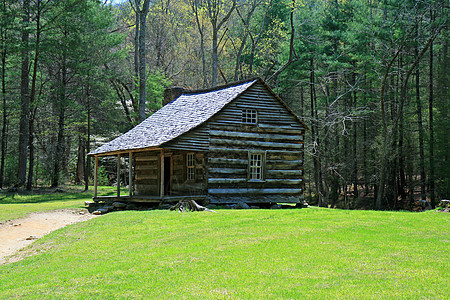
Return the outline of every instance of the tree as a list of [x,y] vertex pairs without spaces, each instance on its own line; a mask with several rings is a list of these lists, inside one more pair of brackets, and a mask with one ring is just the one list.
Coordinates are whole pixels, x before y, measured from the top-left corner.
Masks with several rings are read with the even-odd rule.
[[217,85],[218,67],[218,46],[219,48],[218,40],[219,32],[230,17],[232,13],[236,7],[236,0],[205,0],[206,12],[212,28],[212,71],[211,86],[214,87]]
[[19,184],[22,185],[26,183],[26,173],[28,152],[29,130],[30,97],[29,90],[29,40],[30,6],[30,0],[24,0],[22,3],[22,25],[21,32],[22,36],[21,41],[21,85],[20,89],[21,93],[21,109],[20,124],[18,160],[19,161],[18,168],[18,176]]
[[392,117],[393,121],[389,129],[386,117],[385,96],[386,84],[390,69],[400,54],[407,41],[412,35],[420,18],[414,18],[415,22],[411,27],[407,33],[403,35],[402,40],[398,45],[395,53],[386,65],[384,75],[382,79],[380,91],[380,111],[382,123],[382,141],[383,146],[380,150],[380,156],[381,158],[379,176],[379,190],[376,202],[376,209],[382,209],[382,201],[385,195],[386,181],[388,167],[391,162],[391,156],[393,149],[393,137],[403,113],[404,106],[407,95],[407,88],[410,76],[418,65],[432,43],[436,38],[440,32],[444,23],[439,22],[432,25],[428,32],[428,36],[422,48],[417,54],[415,58],[411,64],[405,68],[406,71],[401,85],[401,89],[399,97],[399,107],[398,112]]
[[12,47],[12,42],[16,42],[11,32],[12,31],[15,17],[11,7],[7,5],[7,1],[3,0],[0,4],[0,61],[1,65],[0,69],[1,83],[1,92],[2,114],[1,146],[0,177],[0,189],[3,188],[5,172],[5,165],[7,142],[7,126],[8,122],[7,120],[8,112],[7,99],[8,95],[7,88],[7,58]]
[[[135,65],[138,61],[138,66],[135,70],[137,69],[139,74],[139,118],[141,122],[146,118],[145,112],[146,94],[146,30],[146,25],[147,15],[149,10],[150,0],[144,0],[144,1],[141,7],[141,0],[134,0],[134,3],[130,0],[130,4],[131,3],[136,15],[136,31],[135,54]],[[136,59],[136,54],[138,54],[139,59]],[[136,46],[139,49],[136,52]]]
[[[247,42],[249,35],[253,41],[253,39],[250,24],[254,13],[257,7],[261,6],[263,1],[261,0],[253,0],[249,2],[248,7],[244,18],[243,14],[241,12],[241,7],[240,7],[236,7],[236,11],[244,27],[244,34],[241,38],[241,40],[239,48],[236,52],[236,60],[234,74],[234,79],[235,81],[239,80],[240,73],[242,77],[242,55]],[[267,8],[266,13],[271,4],[271,0],[267,3]],[[241,28],[238,28],[239,32],[241,32]],[[264,25],[265,16],[263,19],[263,23]],[[242,7],[246,7],[244,5]]]
[[200,49],[202,65],[203,84],[204,88],[208,86],[207,72],[206,65],[205,48],[204,41],[205,37],[204,36],[204,32],[205,28],[200,16],[201,4],[200,0],[195,0],[191,1],[191,7],[194,14],[198,31],[200,35]]

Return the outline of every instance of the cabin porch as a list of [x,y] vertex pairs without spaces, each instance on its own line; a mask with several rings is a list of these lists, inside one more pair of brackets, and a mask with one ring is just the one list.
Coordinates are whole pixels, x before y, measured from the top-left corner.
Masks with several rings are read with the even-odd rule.
[[102,202],[111,203],[117,201],[128,203],[172,203],[187,199],[195,200],[203,203],[207,200],[206,191],[206,180],[204,164],[205,153],[198,151],[193,151],[166,149],[159,148],[145,151],[122,153],[118,153],[114,155],[107,155],[117,157],[117,178],[123,173],[121,160],[127,160],[128,164],[128,181],[129,193],[126,195],[121,194],[121,181],[117,179],[117,188],[116,195],[112,196],[102,196],[98,195],[98,178],[99,156],[95,156],[94,186],[94,202]]

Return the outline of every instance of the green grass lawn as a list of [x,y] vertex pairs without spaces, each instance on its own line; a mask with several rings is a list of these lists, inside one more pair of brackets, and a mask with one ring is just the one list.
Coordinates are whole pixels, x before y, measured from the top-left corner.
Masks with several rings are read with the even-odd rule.
[[[11,194],[7,193],[0,193],[0,223],[7,220],[15,219],[24,217],[29,214],[35,212],[67,208],[84,208],[84,201],[92,200],[93,190],[85,191],[83,187],[79,186],[68,186],[63,188],[64,192],[48,192],[50,191],[54,191],[55,189],[40,190],[32,192],[24,192]],[[101,186],[98,190],[99,195],[115,195],[116,191],[115,187]],[[125,196],[129,190],[121,189],[121,194]]]
[[38,254],[13,264],[0,266],[0,298],[49,299],[126,299],[130,298],[151,299],[305,299],[389,299],[393,298],[412,299],[447,299],[450,292],[449,283],[450,214],[434,212],[419,213],[399,212],[353,211],[308,208],[285,210],[221,210],[217,212],[181,213],[166,211],[132,211],[116,212],[56,231],[32,244]]

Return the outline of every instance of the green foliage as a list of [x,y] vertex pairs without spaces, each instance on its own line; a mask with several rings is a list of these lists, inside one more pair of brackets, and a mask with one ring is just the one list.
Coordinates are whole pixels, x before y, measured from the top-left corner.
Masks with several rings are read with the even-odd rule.
[[147,108],[152,114],[162,107],[162,102],[164,98],[164,90],[172,83],[166,77],[164,73],[157,71],[147,75],[147,97],[150,101],[147,101]]
[[[446,260],[441,258],[448,245],[444,238],[450,234],[448,227],[441,225],[449,221],[446,214],[433,212],[417,214],[405,212],[348,211],[323,209],[303,209],[299,210],[220,210],[216,213],[179,213],[167,211],[130,211],[114,213],[56,231],[35,242],[32,249],[36,255],[15,263],[0,267],[1,295],[7,298],[20,297],[24,299],[47,298],[141,298],[238,299],[297,299],[362,298],[366,299],[389,298],[438,298],[450,293],[447,281],[449,271]],[[101,278],[102,284],[95,284]]]
[[98,182],[98,185],[107,185],[111,184],[109,182],[108,173],[105,167],[101,165],[99,165],[98,170],[97,178]]

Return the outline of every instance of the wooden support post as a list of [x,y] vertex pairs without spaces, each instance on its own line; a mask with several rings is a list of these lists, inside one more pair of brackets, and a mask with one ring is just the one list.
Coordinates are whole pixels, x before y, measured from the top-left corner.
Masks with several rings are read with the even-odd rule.
[[121,156],[119,153],[117,156],[117,177],[116,175],[117,183],[117,196],[119,199],[120,195],[120,160]]
[[129,152],[129,198],[131,199],[133,195],[133,156],[132,152]]
[[95,156],[95,162],[94,179],[94,198],[98,197],[97,196],[97,192],[98,178],[98,156]]
[[163,199],[164,195],[164,151],[162,148],[160,151],[160,166],[161,164],[160,171],[160,198]]

